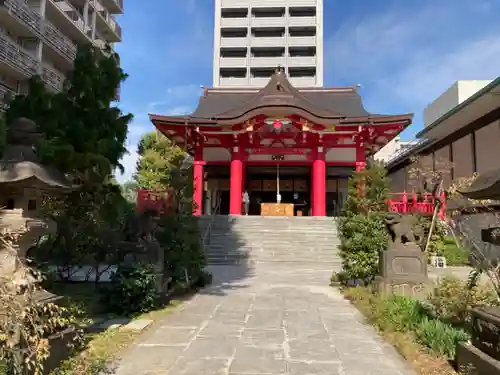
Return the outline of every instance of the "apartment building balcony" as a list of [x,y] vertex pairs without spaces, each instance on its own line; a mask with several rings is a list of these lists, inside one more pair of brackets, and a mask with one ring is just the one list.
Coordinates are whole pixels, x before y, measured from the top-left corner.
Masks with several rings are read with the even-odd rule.
[[316,77],[312,77],[306,76],[308,77],[289,77],[289,79],[291,83],[294,87],[313,87],[317,86],[317,81]]
[[249,25],[249,18],[247,17],[242,18],[232,17],[222,17],[220,20],[220,24],[221,28],[241,28],[248,27]]
[[287,3],[289,7],[313,7],[317,6],[317,0],[287,0]]
[[317,20],[315,16],[308,16],[304,17],[290,17],[288,22],[288,26],[291,27],[307,27],[316,26],[316,24]]
[[92,4],[94,8],[97,13],[96,27],[99,33],[105,37],[107,41],[111,43],[120,42],[122,39],[122,30],[119,24],[115,20],[110,12],[97,0],[92,0],[91,4]]
[[249,6],[250,0],[221,0],[221,7],[224,8],[248,8]]
[[248,78],[225,77],[224,77],[220,77],[219,80],[219,86],[226,87],[237,87],[248,86],[249,82]]
[[0,83],[0,111],[1,111],[5,110],[7,105],[7,101],[14,97],[16,95],[16,91],[13,90],[5,85]]
[[27,37],[37,37],[41,39],[57,54],[62,57],[68,62],[72,62],[76,54],[76,45],[52,24],[43,18],[35,11],[30,8],[21,0],[0,0],[0,24],[5,25],[8,29],[16,32],[16,34]]
[[315,46],[316,44],[316,37],[314,36],[305,36],[299,37],[289,36],[288,39],[288,46],[291,47],[302,47]]
[[220,41],[220,47],[223,48],[243,47],[247,47],[248,43],[248,38],[246,37],[222,37]]
[[123,0],[102,0],[102,4],[106,7],[111,14],[123,14],[124,9],[123,4]]
[[11,75],[19,79],[26,79],[39,73],[39,61],[29,52],[7,36],[4,32],[0,31],[0,69],[4,69]]
[[40,74],[43,81],[51,88],[55,90],[60,90],[64,81],[64,75],[60,72],[53,68],[40,63],[38,59],[27,50],[19,45],[4,33],[0,31],[0,71],[3,70],[7,72],[9,76],[14,77],[19,80],[24,80],[29,78],[34,75]]
[[295,56],[293,57],[288,57],[287,62],[288,60],[288,66],[291,67],[305,67],[316,66],[316,56]]
[[58,24],[60,28],[64,28],[66,34],[72,39],[82,44],[90,42],[92,37],[91,33],[92,31],[90,25],[86,25],[82,15],[68,0],[47,0],[46,15],[50,20],[52,20]]
[[220,60],[220,68],[236,68],[245,67],[247,64],[247,58],[245,57],[221,57]]
[[62,73],[51,67],[46,65],[42,64],[41,75],[42,80],[54,90],[57,91],[63,90],[62,89],[65,77]]
[[270,79],[270,77],[251,77],[250,82],[250,86],[255,87],[263,87],[267,85]]
[[284,17],[252,17],[251,20],[251,25],[253,28],[264,27],[285,27],[286,25],[286,18]]
[[253,68],[269,68],[267,67],[275,68],[278,66],[284,66],[286,65],[285,58],[284,56],[278,56],[276,57],[251,57],[250,62],[250,66]]
[[252,47],[278,47],[285,46],[285,37],[256,37],[252,36],[250,42]]

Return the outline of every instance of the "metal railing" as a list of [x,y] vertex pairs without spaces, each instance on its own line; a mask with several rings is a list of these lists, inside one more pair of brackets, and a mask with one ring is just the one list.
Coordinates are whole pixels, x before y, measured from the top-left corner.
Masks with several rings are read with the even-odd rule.
[[0,60],[3,60],[7,64],[27,77],[30,77],[39,73],[38,71],[40,64],[38,60],[27,51],[12,40],[2,31],[0,29]]
[[42,69],[41,76],[44,82],[49,85],[53,88],[58,91],[62,90],[63,85],[65,78],[65,76],[60,72],[48,66],[42,66]]
[[61,35],[62,34],[56,27],[49,23],[45,23],[43,28],[43,32],[44,40],[62,55],[70,61],[75,60],[77,48],[76,45],[67,38]]
[[10,88],[0,83],[0,111],[2,111],[6,109],[7,104],[7,100],[15,96],[16,92]]
[[118,35],[121,40],[122,35],[122,31],[121,27],[116,21],[109,11],[97,0],[93,0],[92,5],[98,16],[102,18],[112,31]]
[[33,10],[25,3],[19,0],[4,0],[3,5],[12,17],[29,29],[37,36],[45,42],[61,53],[60,54],[72,62],[76,55],[76,45],[51,23],[43,19],[40,14]]
[[219,198],[213,212],[212,216],[208,225],[204,233],[202,238],[201,243],[202,248],[205,248],[210,242],[210,240],[212,232],[214,222],[216,217],[219,212],[221,204],[221,198]]

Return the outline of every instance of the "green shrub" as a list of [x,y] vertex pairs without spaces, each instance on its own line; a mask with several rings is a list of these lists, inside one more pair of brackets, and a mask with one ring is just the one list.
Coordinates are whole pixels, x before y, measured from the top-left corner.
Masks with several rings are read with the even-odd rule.
[[157,232],[156,236],[159,242],[165,250],[165,268],[174,285],[180,284],[186,286],[188,280],[186,280],[186,270],[190,283],[196,284],[201,279],[207,280],[204,274],[204,269],[206,265],[206,260],[205,253],[200,243],[200,236],[197,218],[190,214],[166,215],[162,215],[160,219],[160,225],[165,229]]
[[343,266],[342,273],[334,277],[338,277],[340,281],[346,284],[354,282],[358,285],[370,283],[378,272],[378,261],[380,252],[386,249],[388,241],[388,235],[382,215],[387,211],[387,202],[389,186],[386,171],[380,164],[370,163],[367,168],[354,173],[349,180],[348,195],[343,208],[342,215],[338,224],[341,243],[339,248]]
[[455,351],[457,343],[467,341],[470,339],[469,335],[464,330],[458,329],[437,319],[430,319],[425,317],[415,326],[414,331],[419,342],[432,350],[437,355],[444,356],[449,360],[455,359]]
[[381,328],[393,330],[393,331],[404,332],[410,331],[416,327],[423,318],[424,313],[418,301],[408,297],[396,296],[379,299],[376,308],[376,312],[378,324]]
[[156,290],[156,285],[157,277],[153,265],[138,264],[129,266],[120,266],[112,276],[109,284],[103,289],[103,301],[107,306],[109,312],[121,315],[132,315],[149,311],[157,307],[159,303],[160,297]]
[[447,265],[452,266],[464,266],[470,264],[469,259],[470,253],[468,249],[462,246],[458,245],[453,237],[449,236],[444,236],[442,239],[443,245],[438,255],[446,257]]
[[467,324],[470,320],[470,309],[475,307],[496,305],[500,305],[498,297],[493,289],[485,285],[478,285],[469,287],[467,282],[453,277],[448,277],[440,280],[428,300],[426,304],[431,315],[439,319],[453,324],[460,325]]
[[378,214],[359,214],[340,218],[339,225],[341,240],[341,244],[339,247],[339,254],[342,260],[342,275],[343,281],[358,280],[365,284],[370,283],[378,273],[379,265],[379,253],[386,249],[388,241],[388,234],[382,217]]

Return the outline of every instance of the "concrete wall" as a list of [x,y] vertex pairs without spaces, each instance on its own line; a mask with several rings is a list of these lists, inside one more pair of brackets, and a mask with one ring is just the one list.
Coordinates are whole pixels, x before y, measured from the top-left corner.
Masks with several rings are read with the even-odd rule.
[[444,115],[458,105],[463,102],[490,83],[492,80],[463,80],[461,81],[457,81],[442,94],[424,109],[424,126],[428,126]]

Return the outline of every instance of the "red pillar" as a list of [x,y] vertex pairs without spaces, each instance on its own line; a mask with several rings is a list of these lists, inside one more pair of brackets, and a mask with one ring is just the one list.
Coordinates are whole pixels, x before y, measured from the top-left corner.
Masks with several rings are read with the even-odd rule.
[[312,177],[313,183],[312,190],[313,188],[312,216],[326,216],[326,167],[323,147],[318,147],[318,151],[312,167]]
[[234,147],[230,169],[230,215],[241,215],[242,205],[242,191],[243,163],[239,152],[238,147]]
[[193,216],[202,216],[203,198],[204,185],[203,176],[203,165],[206,164],[202,161],[194,161],[193,168]]
[[360,171],[366,167],[366,160],[365,149],[361,143],[358,143],[356,147],[356,171]]
[[203,147],[201,144],[197,144],[195,149],[193,167],[193,216],[201,216],[203,211],[203,203],[204,181],[204,174],[203,167],[205,163],[203,160]]

